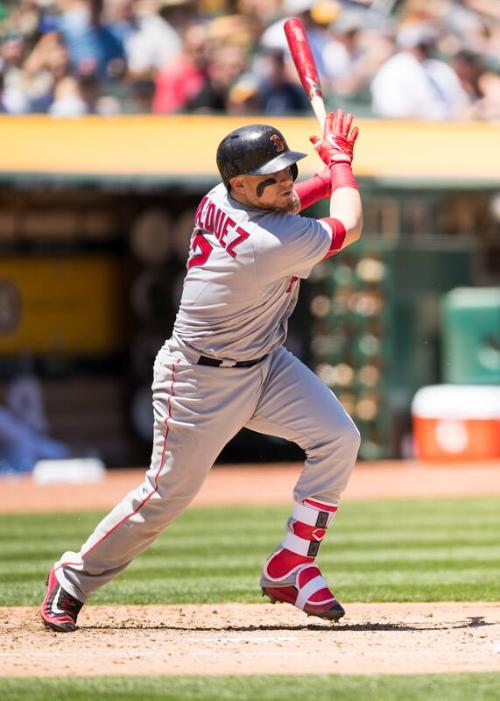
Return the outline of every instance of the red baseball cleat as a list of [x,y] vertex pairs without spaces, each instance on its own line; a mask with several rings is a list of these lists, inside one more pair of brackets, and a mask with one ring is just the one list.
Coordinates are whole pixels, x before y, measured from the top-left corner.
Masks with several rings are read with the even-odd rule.
[[273,603],[277,601],[292,604],[310,615],[333,621],[337,621],[345,615],[345,611],[334,597],[316,564],[310,563],[295,568],[284,578],[280,580],[274,580],[263,574],[260,583],[263,594],[270,598]]
[[83,604],[63,589],[59,583],[52,567],[46,580],[47,590],[40,613],[43,622],[47,628],[59,632],[72,632],[76,630],[76,624],[78,615]]

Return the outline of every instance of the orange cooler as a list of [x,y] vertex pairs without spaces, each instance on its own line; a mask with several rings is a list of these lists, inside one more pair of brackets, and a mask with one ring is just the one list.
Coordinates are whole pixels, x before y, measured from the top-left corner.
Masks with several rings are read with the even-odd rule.
[[492,386],[450,385],[437,385],[422,388],[417,391],[412,403],[413,432],[416,457],[423,460],[436,461],[458,461],[488,460],[500,457],[500,387]]

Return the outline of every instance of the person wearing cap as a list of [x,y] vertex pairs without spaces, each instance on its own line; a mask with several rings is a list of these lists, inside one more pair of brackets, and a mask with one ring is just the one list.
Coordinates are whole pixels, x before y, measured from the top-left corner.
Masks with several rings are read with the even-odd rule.
[[446,63],[434,57],[438,36],[433,25],[415,22],[403,25],[397,36],[399,51],[386,61],[376,73],[371,85],[372,102],[373,112],[382,117],[433,120],[451,120],[459,118],[468,105],[469,101],[454,70]]
[[297,16],[303,21],[314,58],[320,75],[325,76],[325,69],[323,59],[323,51],[329,39],[326,27],[337,17],[340,10],[340,4],[334,0],[284,0],[281,11],[281,18],[266,28],[260,38],[260,47],[265,50],[283,50],[287,56],[289,51],[283,27],[287,18],[291,16]]

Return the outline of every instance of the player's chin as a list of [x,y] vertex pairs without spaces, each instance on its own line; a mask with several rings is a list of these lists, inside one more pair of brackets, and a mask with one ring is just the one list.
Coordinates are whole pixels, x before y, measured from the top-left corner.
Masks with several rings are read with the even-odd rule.
[[295,209],[295,200],[293,196],[293,191],[288,191],[280,195],[279,195],[275,202],[275,210],[283,212],[293,212]]

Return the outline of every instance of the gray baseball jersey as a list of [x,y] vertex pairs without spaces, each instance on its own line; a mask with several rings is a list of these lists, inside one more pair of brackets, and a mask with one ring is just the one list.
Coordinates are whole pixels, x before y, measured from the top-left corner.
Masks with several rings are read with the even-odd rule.
[[271,352],[283,343],[286,337],[288,320],[296,304],[298,293],[298,278],[307,278],[314,264],[324,257],[331,244],[331,230],[328,224],[320,220],[248,207],[231,198],[222,183],[204,197],[197,210],[191,244],[191,253],[180,306],[173,333],[202,354],[237,361],[258,358]]
[[[296,442],[306,453],[305,467],[293,491],[296,502],[311,497],[335,504],[349,479],[359,445],[359,432],[333,394],[315,374],[283,347],[288,319],[296,303],[299,278],[307,278],[313,266],[329,252],[332,236],[328,223],[299,216],[246,207],[229,196],[221,184],[203,198],[196,215],[182,298],[172,337],[166,342],[155,360],[153,385],[154,435],[151,465],[142,484],[130,493],[100,523],[79,552],[66,552],[55,566],[56,576],[62,587],[80,601],[122,571],[192,500],[224,445],[243,427]],[[216,367],[199,363],[202,355],[226,362]],[[227,363],[262,359],[248,367],[229,367]]]

